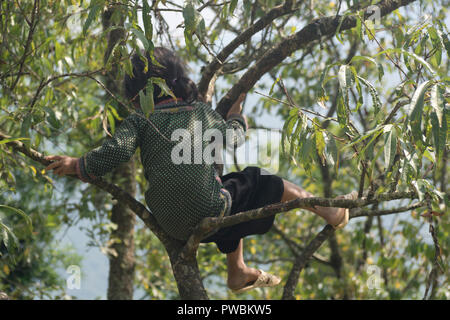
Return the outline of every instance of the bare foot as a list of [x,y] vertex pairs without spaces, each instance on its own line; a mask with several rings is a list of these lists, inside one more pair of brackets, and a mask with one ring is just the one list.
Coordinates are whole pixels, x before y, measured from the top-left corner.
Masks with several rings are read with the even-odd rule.
[[[333,226],[339,224],[344,218],[345,212],[345,208],[329,208],[332,209],[334,212],[334,214],[330,216],[327,220],[327,223]],[[335,198],[338,199],[342,199],[340,198]]]
[[261,273],[259,270],[251,268],[245,267],[245,268],[235,272],[229,272],[228,275],[228,279],[227,283],[228,287],[232,290],[237,290],[243,288],[243,287],[252,283],[255,282]]
[[[330,216],[330,217],[326,219],[329,224],[333,226],[337,225],[343,220],[345,216],[345,212],[346,208],[336,208],[332,207],[334,208],[329,208],[334,211]],[[338,196],[334,199],[356,199],[357,195],[356,191],[354,191],[348,194]]]

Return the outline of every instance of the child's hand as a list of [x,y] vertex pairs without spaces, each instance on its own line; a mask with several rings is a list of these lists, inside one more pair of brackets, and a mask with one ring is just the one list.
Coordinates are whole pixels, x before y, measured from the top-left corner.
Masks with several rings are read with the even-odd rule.
[[54,170],[54,173],[60,176],[74,174],[76,174],[76,164],[78,160],[78,158],[74,158],[67,156],[60,156],[54,155],[56,156],[46,156],[45,159],[50,161],[54,161],[49,166],[45,168],[45,171]]
[[238,98],[237,100],[232,106],[229,110],[227,114],[227,118],[232,114],[240,114],[242,110],[242,103],[245,98],[246,94],[244,93],[242,93]]

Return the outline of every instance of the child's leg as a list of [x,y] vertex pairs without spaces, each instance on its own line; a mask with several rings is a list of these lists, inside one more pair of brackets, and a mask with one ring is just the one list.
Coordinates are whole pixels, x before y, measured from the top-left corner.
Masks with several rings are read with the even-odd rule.
[[[243,239],[241,239],[237,248],[234,252],[227,254],[228,272],[228,287],[231,289],[238,289],[243,287],[247,284],[256,280],[260,273],[258,270],[246,266],[243,257]],[[333,208],[316,206],[315,208],[305,208],[308,210],[315,213],[327,221],[327,223],[334,225],[338,224],[343,219],[345,208]],[[299,198],[303,198],[314,197],[314,195],[306,191],[300,187],[288,181],[283,179],[284,191],[282,196],[281,203]]]
[[243,239],[241,239],[237,248],[234,252],[227,254],[228,274],[228,279],[227,284],[229,288],[234,290],[239,289],[243,287],[247,284],[256,281],[260,273],[258,270],[248,267],[245,263],[243,257]]
[[[339,223],[343,219],[345,212],[345,208],[337,208],[316,206],[313,208],[304,208],[310,211],[315,213],[327,221],[328,224],[335,225]],[[299,198],[305,198],[314,197],[314,195],[306,191],[300,187],[288,181],[283,179],[284,188],[284,192],[282,198],[282,202],[293,200]],[[345,196],[340,196],[336,198],[344,197]]]

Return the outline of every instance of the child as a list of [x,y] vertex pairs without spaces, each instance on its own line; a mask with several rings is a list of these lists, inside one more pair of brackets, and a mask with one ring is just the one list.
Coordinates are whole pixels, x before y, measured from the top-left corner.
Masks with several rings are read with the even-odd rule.
[[[247,167],[241,172],[235,172],[219,177],[212,163],[205,163],[200,153],[207,147],[208,139],[203,139],[203,134],[209,129],[216,129],[235,144],[241,141],[247,127],[246,118],[241,114],[243,94],[228,112],[226,121],[208,105],[199,101],[198,93],[195,83],[187,77],[185,65],[173,52],[165,48],[157,47],[154,51],[154,57],[160,66],[150,63],[150,56],[146,54],[149,64],[146,73],[144,61],[136,54],[132,59],[134,77],[126,76],[124,81],[126,97],[133,102],[136,111],[126,118],[117,129],[113,137],[105,141],[102,146],[91,151],[79,158],[64,156],[47,156],[48,160],[54,161],[45,170],[53,170],[56,175],[77,174],[81,180],[86,182],[104,175],[132,157],[139,146],[141,151],[141,160],[149,187],[145,194],[146,203],[162,228],[172,237],[182,240],[187,240],[193,229],[204,217],[230,215],[276,203],[314,196],[301,188],[275,175],[268,174],[255,167]],[[227,254],[228,272],[228,287],[235,292],[241,292],[258,287],[274,286],[280,283],[280,279],[263,271],[247,267],[243,259],[243,238],[249,235],[267,233],[274,221],[273,216],[242,223],[221,229],[206,238],[201,242],[215,242],[221,252]],[[139,102],[139,92],[146,87],[149,77],[163,78],[177,99],[163,94],[158,86],[154,87],[155,110],[147,119],[141,109]],[[314,212],[336,228],[341,228],[348,223],[348,209],[317,207],[307,209]],[[202,149],[194,148],[194,154],[183,154],[189,149],[179,147],[178,140],[173,138],[181,133],[188,146],[191,146],[191,136],[201,143]],[[357,194],[353,192],[340,198],[356,199]],[[181,155],[183,162],[173,160]],[[234,134],[227,136],[227,130]]]

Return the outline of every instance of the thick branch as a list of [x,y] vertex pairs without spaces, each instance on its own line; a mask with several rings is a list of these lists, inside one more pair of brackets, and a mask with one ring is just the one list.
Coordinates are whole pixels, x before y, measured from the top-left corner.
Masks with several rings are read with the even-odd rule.
[[289,275],[286,283],[284,289],[282,297],[283,300],[290,299],[288,300],[294,299],[294,292],[297,285],[299,279],[300,273],[306,265],[310,258],[320,247],[334,232],[333,226],[326,225],[315,237],[307,246],[300,256],[296,258],[296,259]]
[[[334,35],[338,29],[341,19],[343,19],[340,29],[342,31],[356,27],[357,18],[354,16],[348,16],[344,18],[341,16],[330,16],[328,17],[318,18],[298,32],[282,41],[271,49],[248,70],[242,77],[228,92],[220,101],[216,109],[224,118],[230,107],[237,99],[240,94],[248,92],[262,76],[280,63],[294,52],[305,47],[308,44],[315,40],[319,40],[324,36]],[[401,7],[416,1],[417,0],[383,0],[376,5],[380,10],[380,16],[382,17]],[[373,14],[372,9],[366,8],[364,12],[364,19]]]
[[[100,178],[91,182],[90,183],[111,194],[116,199],[129,206],[155,234],[163,243],[167,243],[169,239],[168,237],[159,226],[156,220],[147,208],[128,193],[116,185],[108,182]],[[42,164],[42,165],[47,166],[52,162],[47,160],[46,160],[42,154],[26,146],[25,144],[19,141],[12,141],[5,144],[11,147],[16,151],[20,152],[31,159]],[[0,133],[0,141],[11,137],[1,132]],[[77,178],[76,176],[72,176],[70,177]]]
[[[243,212],[230,216],[218,218],[213,217],[203,219],[188,240],[181,254],[188,255],[195,253],[201,240],[210,232],[218,228],[228,227],[240,223],[252,220],[263,218],[298,208],[310,208],[315,206],[349,208],[357,208],[376,203],[393,200],[404,199],[415,199],[418,197],[415,191],[409,192],[399,192],[380,194],[370,198],[363,197],[356,200],[342,199],[335,199],[315,197],[307,198],[300,198],[286,202],[269,205],[264,207]],[[395,213],[394,210],[385,210],[374,214],[369,211],[351,211],[350,218],[354,218],[362,216],[379,215]]]

